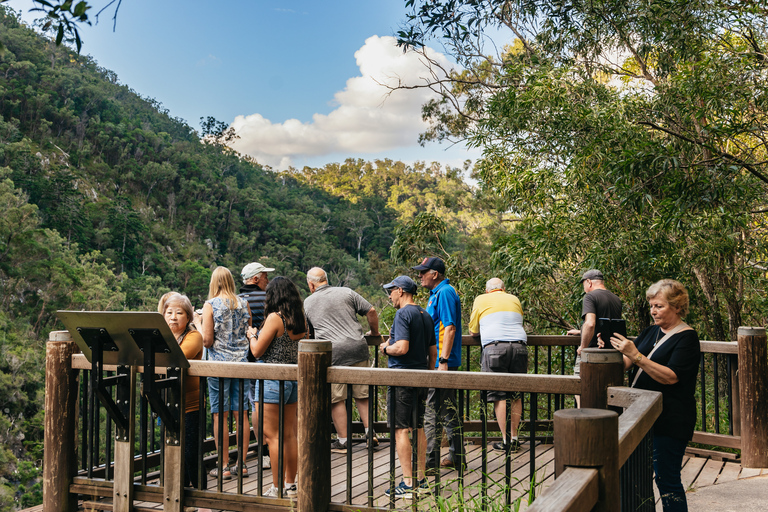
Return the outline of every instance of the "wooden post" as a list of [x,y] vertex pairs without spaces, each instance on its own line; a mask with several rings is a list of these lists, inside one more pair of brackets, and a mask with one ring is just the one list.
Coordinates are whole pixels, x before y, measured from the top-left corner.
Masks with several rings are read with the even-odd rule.
[[599,483],[598,502],[593,511],[600,512],[609,512],[621,510],[619,466],[618,415],[614,410],[583,409],[562,409],[554,413],[555,472],[556,478],[564,472],[567,467],[591,467],[599,470]]
[[71,358],[80,350],[67,331],[51,331],[46,348],[45,411],[43,487],[43,507],[46,512],[73,512],[77,510],[77,496],[70,493],[69,489],[77,470],[77,443],[76,438],[78,414],[77,409],[79,391],[78,386],[78,371],[72,369]]
[[755,468],[768,468],[768,347],[766,343],[766,330],[761,327],[738,327],[739,369],[739,388],[741,411],[741,443],[742,467]]
[[299,482],[297,508],[298,512],[324,512],[328,510],[331,496],[331,462],[330,453],[331,417],[330,408],[331,404],[330,385],[327,381],[327,371],[331,363],[331,342],[303,340],[299,343],[298,364],[298,477]]
[[581,408],[607,409],[607,388],[613,386],[622,386],[624,381],[624,366],[622,354],[616,350],[612,349],[589,348],[582,350],[580,375],[581,381]]

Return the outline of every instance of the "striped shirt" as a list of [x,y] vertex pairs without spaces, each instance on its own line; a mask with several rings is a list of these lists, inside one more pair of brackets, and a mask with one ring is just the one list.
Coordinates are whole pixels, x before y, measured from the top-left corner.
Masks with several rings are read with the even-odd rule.
[[472,333],[480,333],[482,346],[495,341],[519,341],[527,344],[527,335],[523,327],[523,313],[521,304],[516,296],[506,293],[502,290],[494,290],[489,293],[478,296],[474,302],[471,314],[469,328]]

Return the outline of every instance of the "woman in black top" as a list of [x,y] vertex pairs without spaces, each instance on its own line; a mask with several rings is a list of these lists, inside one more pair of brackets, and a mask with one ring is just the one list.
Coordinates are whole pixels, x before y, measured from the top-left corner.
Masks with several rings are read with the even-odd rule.
[[682,459],[688,442],[692,437],[696,419],[696,404],[694,395],[700,359],[700,347],[697,333],[681,319],[688,313],[689,303],[688,293],[683,285],[677,281],[666,279],[653,284],[647,291],[646,295],[655,324],[647,328],[636,338],[635,343],[616,333],[610,340],[611,345],[624,355],[625,370],[631,368],[630,379],[632,387],[662,392],[663,410],[654,425],[653,434],[655,480],[661,496],[664,511],[688,511],[685,492],[681,482]]

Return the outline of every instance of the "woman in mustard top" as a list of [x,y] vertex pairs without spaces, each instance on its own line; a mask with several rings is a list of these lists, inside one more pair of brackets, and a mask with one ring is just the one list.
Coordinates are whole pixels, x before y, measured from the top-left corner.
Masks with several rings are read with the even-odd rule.
[[[184,354],[188,360],[202,360],[203,346],[203,340],[201,334],[192,326],[193,314],[193,308],[187,296],[176,293],[163,295],[158,306]],[[198,487],[198,441],[200,420],[199,415],[199,377],[187,376],[184,387],[185,399],[185,486]]]

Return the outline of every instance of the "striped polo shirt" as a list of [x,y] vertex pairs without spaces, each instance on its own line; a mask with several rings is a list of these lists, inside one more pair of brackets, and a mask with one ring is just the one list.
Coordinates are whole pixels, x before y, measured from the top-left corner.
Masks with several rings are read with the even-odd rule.
[[474,302],[471,314],[469,328],[472,333],[480,333],[482,346],[495,341],[520,341],[527,344],[527,336],[523,326],[523,313],[521,304],[517,297],[500,290],[494,290],[489,293],[478,296]]

